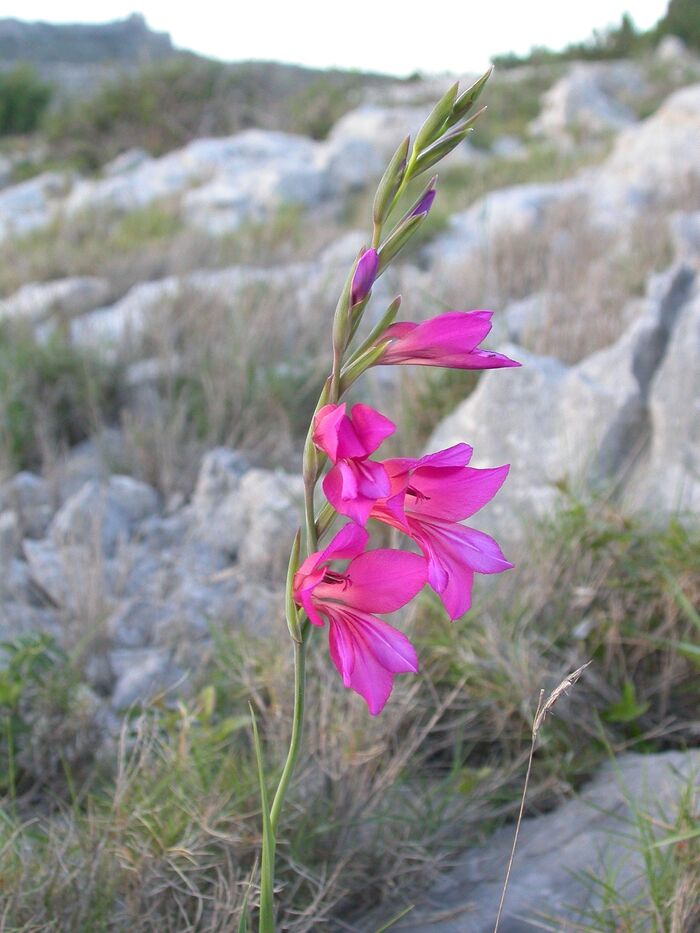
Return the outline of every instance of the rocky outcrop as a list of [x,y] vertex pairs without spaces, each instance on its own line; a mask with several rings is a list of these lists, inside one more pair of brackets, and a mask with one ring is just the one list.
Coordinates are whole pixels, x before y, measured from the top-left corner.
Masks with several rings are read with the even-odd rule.
[[47,226],[56,216],[62,202],[62,198],[70,184],[70,177],[60,172],[46,172],[19,184],[10,186],[0,191],[0,242],[6,238],[23,236],[33,231]]
[[106,301],[110,293],[110,286],[106,280],[96,277],[74,277],[46,282],[28,284],[23,286],[9,298],[0,301],[0,322],[9,321],[20,321],[33,325],[39,324],[53,316],[61,320],[66,320],[93,310]]
[[696,155],[700,150],[700,84],[694,84],[674,92],[651,117],[639,124],[622,131],[617,137],[611,155],[591,179],[590,196],[599,211],[605,210],[611,214],[622,210],[627,212],[623,222],[629,222],[629,211],[640,211],[669,201],[682,208],[700,183],[700,161]]
[[577,134],[594,135],[619,130],[635,122],[636,118],[629,105],[633,101],[642,98],[647,89],[647,83],[639,66],[629,60],[609,63],[576,63],[544,95],[540,114],[531,124],[530,129],[534,135],[547,137],[560,144],[571,143]]
[[[627,754],[606,765],[580,795],[549,814],[523,821],[500,928],[505,933],[526,933],[544,928],[563,931],[580,929],[578,922],[595,917],[595,911],[604,910],[605,882],[613,873],[615,889],[625,903],[647,903],[648,894],[645,861],[650,855],[649,843],[671,833],[664,828],[674,826],[684,793],[694,785],[700,758],[698,750],[650,755]],[[408,933],[492,933],[513,838],[512,825],[497,831],[485,845],[465,852],[417,902],[415,908],[391,928]]]
[[631,505],[657,513],[699,514],[700,510],[700,365],[700,290],[696,282],[691,296],[680,309],[664,355],[649,385],[648,398],[648,413],[651,442],[649,451],[628,494]]
[[21,62],[28,62],[38,65],[57,64],[95,64],[113,62],[135,65],[162,59],[173,55],[175,51],[167,33],[151,31],[142,15],[135,13],[125,19],[101,24],[60,24],[44,22],[27,22],[14,19],[0,19],[0,60],[5,65]]
[[[570,367],[552,358],[539,357],[519,347],[506,345],[505,352],[523,363],[522,369],[485,372],[474,392],[436,429],[427,446],[434,451],[465,440],[473,446],[475,467],[511,463],[510,477],[478,525],[507,542],[521,541],[532,521],[550,515],[566,501],[565,493],[613,492],[620,489],[633,473],[646,490],[646,497],[671,509],[697,488],[697,430],[682,419],[692,419],[698,393],[696,369],[688,360],[698,349],[696,280],[691,270],[682,265],[651,281],[643,311],[616,343]],[[660,467],[670,458],[678,467],[674,482]],[[674,352],[687,362],[679,369]]]
[[[52,633],[66,649],[89,642],[83,674],[91,687],[107,699],[114,710],[122,710],[176,684],[186,690],[188,672],[207,649],[213,626],[225,626],[233,631],[263,634],[280,624],[281,594],[291,542],[298,526],[303,489],[300,477],[252,467],[237,452],[222,448],[210,452],[203,460],[192,501],[166,513],[153,488],[124,474],[94,479],[95,466],[86,467],[87,453],[78,450],[76,468],[65,465],[66,482],[55,476],[52,483],[64,500],[59,508],[48,483],[30,474],[20,474],[0,489],[0,636],[40,630]],[[75,489],[77,479],[81,474],[90,477]]]

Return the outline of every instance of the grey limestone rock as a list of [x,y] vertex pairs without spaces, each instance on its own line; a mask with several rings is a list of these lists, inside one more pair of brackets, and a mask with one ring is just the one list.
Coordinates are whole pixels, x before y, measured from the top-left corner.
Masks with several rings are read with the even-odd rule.
[[[658,838],[663,831],[659,819],[673,826],[683,791],[696,780],[700,761],[700,751],[668,752],[650,755],[627,754],[605,766],[580,795],[548,814],[523,821],[501,925],[502,933],[526,933],[544,928],[573,933],[586,911],[602,906],[595,879],[604,879],[613,871],[616,889],[629,901],[646,896],[645,884],[644,847],[634,815],[649,819],[649,831]],[[492,933],[513,837],[513,826],[508,826],[496,832],[484,845],[465,852],[435,883],[406,917],[391,928],[408,933]]]
[[104,279],[96,277],[73,277],[46,282],[26,284],[8,298],[0,301],[0,321],[12,321],[19,320],[33,325],[44,321],[52,316],[62,319],[67,319],[90,311],[106,301],[110,291],[109,283]]
[[[682,265],[652,280],[644,311],[614,344],[571,367],[508,344],[503,351],[523,364],[522,368],[485,372],[474,392],[436,430],[428,445],[431,451],[465,441],[474,447],[473,465],[480,467],[511,463],[511,474],[492,504],[474,519],[475,526],[494,532],[505,542],[519,540],[530,521],[550,515],[562,502],[562,487],[578,492],[615,489],[643,459],[649,436],[649,399],[652,392],[652,430],[659,434],[653,448],[681,451],[686,459],[693,444],[694,428],[689,423],[664,432],[663,399],[673,397],[681,419],[692,416],[697,368],[687,360],[685,366],[677,368],[676,359],[686,353],[691,357],[698,352],[692,323],[683,324],[683,337],[677,335],[685,318],[678,316],[694,283],[693,274]],[[675,383],[655,392],[650,388],[663,359],[669,360],[667,379]],[[694,312],[687,311],[689,322]]]
[[0,487],[0,500],[5,506],[14,510],[18,516],[23,535],[33,538],[42,538],[55,512],[54,499],[49,483],[35,474],[28,471],[21,471]]
[[106,484],[90,480],[76,493],[65,502],[54,518],[50,530],[50,537],[56,545],[70,545],[93,549],[100,545],[105,556],[113,554],[120,540],[126,540],[138,522],[154,514],[159,506],[157,493],[150,486],[126,476],[112,476]]

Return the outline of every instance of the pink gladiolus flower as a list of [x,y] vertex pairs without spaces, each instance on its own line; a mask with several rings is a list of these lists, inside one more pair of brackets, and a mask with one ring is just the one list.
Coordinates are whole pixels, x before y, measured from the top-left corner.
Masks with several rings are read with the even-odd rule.
[[409,364],[464,369],[484,369],[521,366],[517,362],[501,354],[476,348],[478,344],[484,339],[491,329],[492,311],[453,311],[442,314],[418,324],[410,322],[396,322],[385,331],[380,339],[391,341],[375,365]]
[[383,465],[367,459],[395,429],[395,424],[370,407],[362,404],[353,405],[350,416],[346,414],[346,404],[338,405],[329,404],[320,409],[314,419],[313,442],[318,448],[326,453],[334,465],[323,480],[323,487],[326,497],[338,513],[349,517],[362,526],[366,523],[375,500],[390,495],[389,479]]
[[[376,617],[374,613],[393,612],[408,603],[426,583],[426,561],[419,555],[384,549],[363,552],[368,539],[367,531],[350,522],[338,532],[326,548],[307,557],[295,575],[293,583],[293,598],[306,612],[313,625],[324,626],[324,618],[329,624],[329,653],[346,686],[363,697],[372,715],[380,713],[391,692],[394,674],[418,671],[417,654],[406,636]],[[343,572],[328,570],[328,564],[334,560],[351,560]]]
[[369,293],[374,283],[377,273],[379,261],[378,253],[374,248],[370,248],[363,253],[356,267],[351,286],[351,306],[364,299]]
[[509,465],[488,469],[476,469],[467,466],[473,450],[466,444],[458,444],[445,450],[416,459],[392,459],[383,463],[391,481],[392,495],[373,506],[370,516],[402,531],[415,540],[428,561],[428,583],[438,593],[449,616],[454,620],[470,609],[474,573],[499,573],[514,566],[505,559],[495,540],[482,532],[460,524],[487,504],[505,481]]

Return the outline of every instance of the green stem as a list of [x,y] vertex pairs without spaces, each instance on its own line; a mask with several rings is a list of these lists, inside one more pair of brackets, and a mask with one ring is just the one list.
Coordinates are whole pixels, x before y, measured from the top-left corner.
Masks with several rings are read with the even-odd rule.
[[307,485],[305,489],[305,510],[306,532],[306,549],[308,555],[316,551],[318,541],[314,508],[313,495],[313,486]]
[[274,798],[270,813],[270,819],[273,836],[276,835],[278,821],[288,786],[294,771],[300,748],[303,726],[305,674],[305,661],[306,641],[302,634],[302,643],[294,643],[295,661],[294,703],[291,738],[286,760]]

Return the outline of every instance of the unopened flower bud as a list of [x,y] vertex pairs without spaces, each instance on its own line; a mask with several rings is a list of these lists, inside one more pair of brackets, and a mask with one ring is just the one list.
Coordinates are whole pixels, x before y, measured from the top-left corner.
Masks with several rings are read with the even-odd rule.
[[379,262],[377,251],[372,247],[363,253],[357,264],[352,281],[351,290],[351,306],[353,306],[367,297],[374,283],[377,274]]

